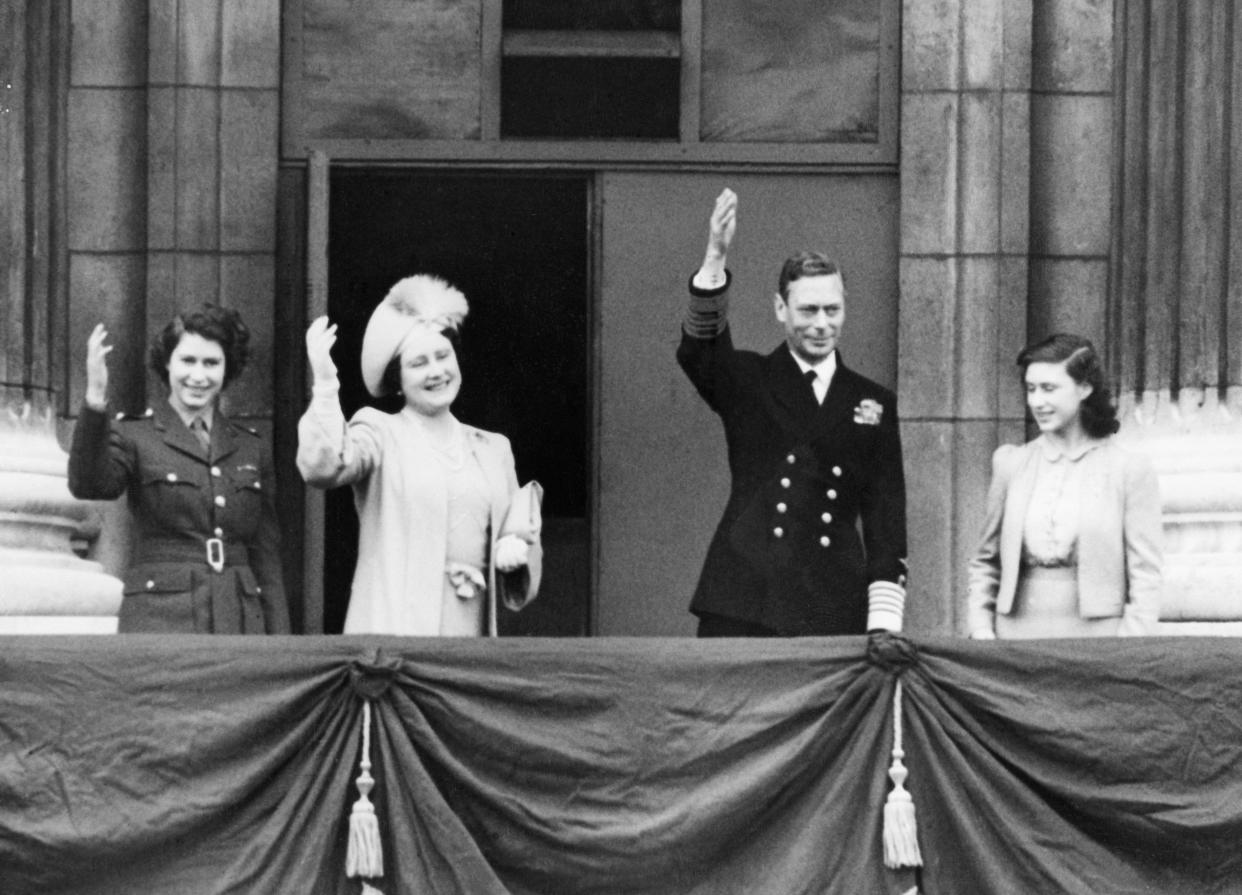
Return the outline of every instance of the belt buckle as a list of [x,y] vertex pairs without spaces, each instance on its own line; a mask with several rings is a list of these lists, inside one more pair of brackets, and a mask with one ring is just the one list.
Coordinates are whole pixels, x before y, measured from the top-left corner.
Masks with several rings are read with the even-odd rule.
[[225,559],[223,541],[218,538],[211,538],[206,540],[206,557],[208,565],[216,572],[218,573],[223,571]]

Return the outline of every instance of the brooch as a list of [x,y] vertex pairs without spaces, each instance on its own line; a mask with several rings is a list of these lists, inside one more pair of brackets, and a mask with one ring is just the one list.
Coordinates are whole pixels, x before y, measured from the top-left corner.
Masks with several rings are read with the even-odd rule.
[[872,399],[865,399],[854,409],[854,422],[866,425],[879,425],[882,417],[882,413],[883,409],[880,403]]

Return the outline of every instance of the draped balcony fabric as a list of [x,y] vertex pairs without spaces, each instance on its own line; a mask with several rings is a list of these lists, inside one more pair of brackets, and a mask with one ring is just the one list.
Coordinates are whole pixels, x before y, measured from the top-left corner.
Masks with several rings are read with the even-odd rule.
[[[344,873],[351,806],[357,798],[363,701],[372,705],[371,761],[385,875],[367,881],[386,895],[724,895],[1072,893],[1242,893],[1242,643],[1227,639],[1174,638],[989,643],[890,636],[762,640],[270,637],[126,636],[0,638],[0,891],[7,895],[261,893],[355,895],[363,884]],[[893,690],[901,678],[904,750],[924,867],[894,870],[884,867],[881,831],[893,737]]]

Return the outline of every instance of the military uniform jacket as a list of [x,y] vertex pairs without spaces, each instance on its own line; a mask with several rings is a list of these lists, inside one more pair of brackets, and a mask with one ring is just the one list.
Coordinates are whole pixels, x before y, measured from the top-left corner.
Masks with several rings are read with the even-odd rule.
[[[114,423],[103,413],[83,406],[74,434],[68,469],[70,491],[80,499],[114,499],[126,493],[134,529],[131,559],[126,574],[118,629],[123,632],[227,633],[288,633],[290,628],[279,553],[279,531],[274,505],[274,472],[267,445],[258,433],[229,421],[217,409],[212,427],[210,459],[175,410],[164,401],[141,417],[119,416]],[[209,562],[208,539],[219,542],[211,545],[217,569]]]
[[871,581],[906,582],[905,490],[895,395],[846,367],[840,359],[822,406],[785,343],[766,356],[734,348],[727,325],[717,337],[704,339],[684,333],[677,354],[679,364],[725,427],[732,493],[712,540],[690,610],[761,624],[784,635],[865,634],[868,586]]

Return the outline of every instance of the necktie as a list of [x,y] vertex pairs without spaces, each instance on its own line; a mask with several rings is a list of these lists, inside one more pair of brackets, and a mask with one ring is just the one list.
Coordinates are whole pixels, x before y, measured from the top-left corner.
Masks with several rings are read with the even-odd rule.
[[205,453],[210,453],[210,436],[205,421],[200,417],[196,417],[191,424],[191,431],[199,442]]
[[817,404],[822,404],[822,400],[818,388],[816,387],[818,379],[817,371],[813,369],[806,371],[805,376],[809,386],[811,386],[812,394]]

